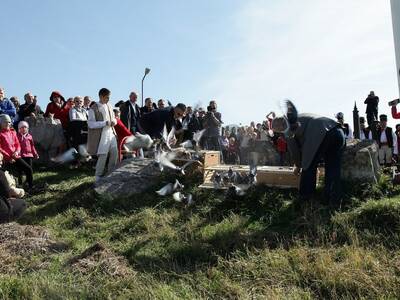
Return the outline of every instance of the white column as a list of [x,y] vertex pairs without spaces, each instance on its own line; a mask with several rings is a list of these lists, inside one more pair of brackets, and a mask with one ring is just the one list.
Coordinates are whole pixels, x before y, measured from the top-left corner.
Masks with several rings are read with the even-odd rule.
[[394,43],[395,47],[396,65],[396,72],[398,80],[399,95],[400,97],[400,0],[391,0],[391,4],[392,22],[393,27]]

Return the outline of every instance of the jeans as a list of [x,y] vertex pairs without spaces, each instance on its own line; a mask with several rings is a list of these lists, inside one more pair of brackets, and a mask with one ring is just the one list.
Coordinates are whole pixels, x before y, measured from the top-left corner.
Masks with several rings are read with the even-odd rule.
[[341,196],[341,186],[340,182],[341,172],[341,164],[342,156],[345,146],[345,138],[343,130],[339,128],[334,128],[327,132],[325,137],[316,154],[309,168],[302,171],[300,181],[300,198],[307,199],[315,192],[316,186],[316,181],[317,167],[320,160],[323,159],[325,163],[325,188],[324,193],[326,198],[333,204],[338,204]]

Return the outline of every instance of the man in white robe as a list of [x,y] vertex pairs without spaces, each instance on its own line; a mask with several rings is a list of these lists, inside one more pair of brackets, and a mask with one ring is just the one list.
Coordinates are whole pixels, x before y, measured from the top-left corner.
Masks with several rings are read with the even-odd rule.
[[[99,91],[99,102],[92,105],[88,114],[88,152],[92,155],[97,155],[98,159],[97,161],[95,174],[96,178],[96,183],[106,172],[111,173],[115,168],[118,161],[118,150],[116,133],[114,127],[117,123],[113,110],[109,102],[111,92],[107,89],[103,88]],[[106,167],[107,157],[108,159],[108,163]]]

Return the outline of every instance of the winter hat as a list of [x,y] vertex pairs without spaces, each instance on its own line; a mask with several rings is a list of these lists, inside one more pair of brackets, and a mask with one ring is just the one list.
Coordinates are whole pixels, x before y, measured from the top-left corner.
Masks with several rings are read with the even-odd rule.
[[54,97],[58,96],[63,100],[61,101],[65,102],[65,98],[63,97],[59,91],[53,91],[51,94],[50,99],[49,97],[50,101],[52,101]]
[[7,122],[11,123],[12,121],[9,115],[5,114],[1,114],[0,117],[0,124]]
[[29,130],[29,124],[25,121],[20,121],[18,124],[18,129],[22,128],[23,127],[27,127]]

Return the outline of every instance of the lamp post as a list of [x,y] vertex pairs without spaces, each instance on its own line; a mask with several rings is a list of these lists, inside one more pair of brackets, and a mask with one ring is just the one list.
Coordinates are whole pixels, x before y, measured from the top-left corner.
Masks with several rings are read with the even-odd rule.
[[141,86],[141,90],[142,106],[141,104],[142,108],[144,103],[143,102],[144,97],[143,96],[143,85],[145,77],[150,73],[150,68],[145,68],[145,72],[143,77],[142,79]]

